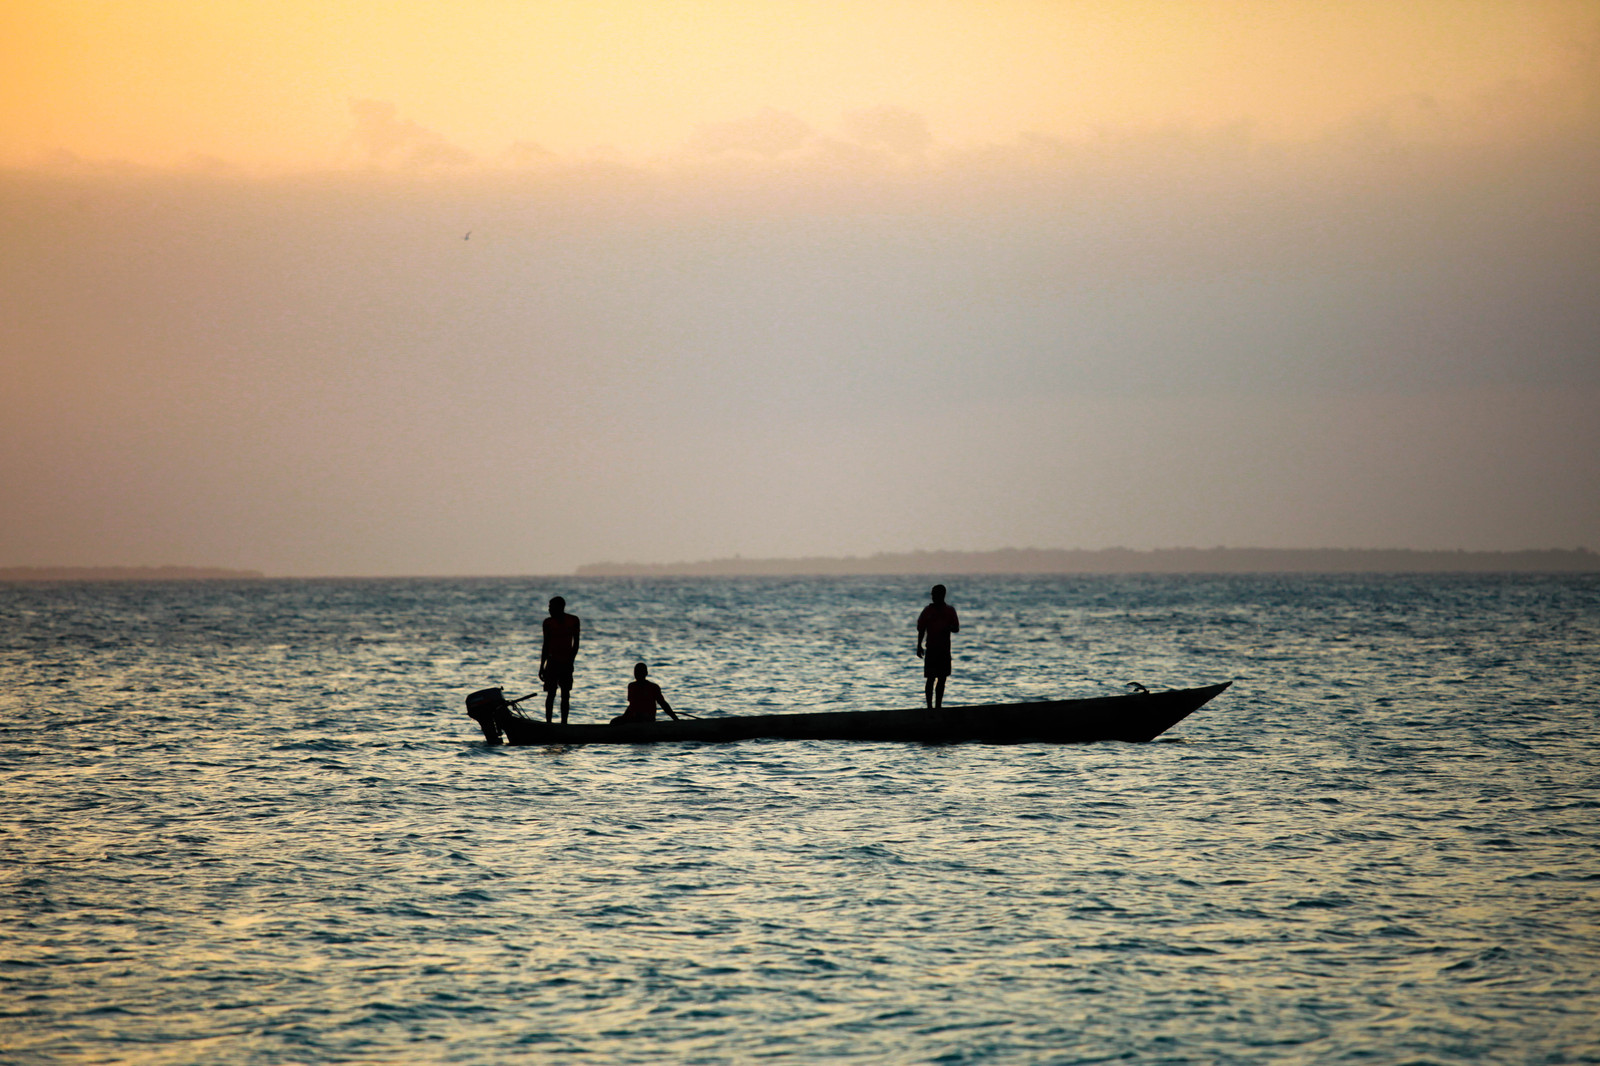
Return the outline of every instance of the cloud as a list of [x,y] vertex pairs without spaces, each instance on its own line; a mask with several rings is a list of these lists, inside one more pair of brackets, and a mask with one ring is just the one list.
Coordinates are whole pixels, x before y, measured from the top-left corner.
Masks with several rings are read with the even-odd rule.
[[472,154],[450,142],[440,134],[421,126],[409,119],[400,120],[394,103],[372,100],[352,100],[349,107],[355,122],[349,142],[365,155],[367,163],[374,166],[392,165],[412,169],[467,166],[475,161]]
[[811,126],[793,114],[769,108],[746,118],[699,125],[689,140],[690,150],[709,155],[728,153],[751,153],[770,158],[803,148],[815,139],[815,133]]
[[900,108],[887,106],[850,112],[844,116],[842,122],[846,135],[852,140],[862,145],[885,148],[901,156],[921,156],[933,145],[933,138],[922,115]]
[[547,147],[533,141],[519,140],[511,145],[501,156],[501,163],[514,168],[530,168],[546,166],[559,162],[559,156]]

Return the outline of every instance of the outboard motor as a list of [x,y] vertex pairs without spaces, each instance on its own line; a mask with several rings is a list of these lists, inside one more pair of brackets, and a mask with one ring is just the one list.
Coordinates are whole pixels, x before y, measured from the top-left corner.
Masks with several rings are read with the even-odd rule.
[[474,692],[466,698],[467,714],[479,722],[486,740],[489,745],[496,745],[502,742],[500,719],[508,710],[508,704],[504,697],[502,688],[489,688]]

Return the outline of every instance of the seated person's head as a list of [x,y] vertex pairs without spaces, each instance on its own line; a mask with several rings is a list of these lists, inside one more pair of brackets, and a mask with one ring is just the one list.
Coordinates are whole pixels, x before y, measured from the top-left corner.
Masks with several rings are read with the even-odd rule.
[[645,680],[648,674],[648,669],[646,663],[640,662],[635,664],[633,670],[635,679],[640,681]]

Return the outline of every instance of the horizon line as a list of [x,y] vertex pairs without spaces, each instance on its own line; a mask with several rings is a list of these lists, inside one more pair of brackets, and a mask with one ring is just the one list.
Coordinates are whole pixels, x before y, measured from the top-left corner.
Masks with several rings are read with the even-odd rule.
[[869,556],[817,556],[770,558],[736,556],[707,560],[668,563],[604,562],[579,565],[575,576],[902,575],[944,573],[981,574],[1371,572],[1583,572],[1600,570],[1600,556],[1587,547],[1495,550],[1383,548],[1237,548],[1213,547],[1062,549],[1008,548],[979,551],[926,550],[879,552]]

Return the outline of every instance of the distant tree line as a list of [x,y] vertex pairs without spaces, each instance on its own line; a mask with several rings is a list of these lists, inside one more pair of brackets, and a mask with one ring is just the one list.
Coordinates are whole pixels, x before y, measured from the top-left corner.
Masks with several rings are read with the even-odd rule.
[[1600,571],[1600,554],[1584,548],[1513,551],[1434,551],[1399,549],[1271,549],[1215,547],[1142,550],[1115,548],[1096,550],[1036,549],[1005,549],[983,552],[922,551],[854,557],[734,558],[664,564],[596,563],[578,567],[579,576],[818,576],[946,574],[1275,573],[1567,573]]

